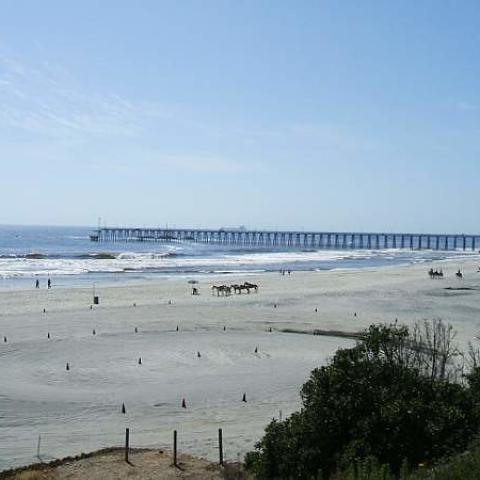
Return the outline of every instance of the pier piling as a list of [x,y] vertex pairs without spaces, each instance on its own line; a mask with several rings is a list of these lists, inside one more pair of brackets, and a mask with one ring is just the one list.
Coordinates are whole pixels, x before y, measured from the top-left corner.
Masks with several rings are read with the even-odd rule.
[[100,227],[89,236],[91,240],[97,242],[127,242],[132,241],[173,243],[178,242],[185,242],[256,247],[284,247],[330,249],[369,249],[408,248],[412,250],[447,250],[458,249],[475,251],[480,239],[480,235],[472,234],[451,234],[356,232],[281,231],[234,229],[202,229],[180,228],[137,228],[115,227]]

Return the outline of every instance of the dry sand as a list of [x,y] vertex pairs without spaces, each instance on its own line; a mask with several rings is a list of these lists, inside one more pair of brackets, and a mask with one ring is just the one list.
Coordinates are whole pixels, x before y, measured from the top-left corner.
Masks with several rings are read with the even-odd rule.
[[33,465],[27,469],[21,469],[15,471],[0,473],[0,480],[84,480],[88,479],[117,480],[127,479],[132,480],[155,480],[185,479],[194,480],[218,480],[226,478],[247,478],[239,465],[227,464],[222,467],[205,460],[186,455],[178,456],[177,467],[173,465],[172,457],[166,452],[154,450],[144,450],[130,451],[129,462],[125,462],[124,451],[116,449],[108,449],[83,456],[81,458],[68,458],[57,462],[53,465]]
[[[477,260],[466,259],[403,267],[319,272],[293,272],[290,277],[272,273],[241,277],[224,276],[200,278],[200,296],[192,296],[186,278],[164,279],[143,285],[96,288],[101,302],[91,310],[92,292],[91,288],[65,288],[0,292],[0,336],[7,336],[7,343],[0,343],[0,469],[31,463],[35,458],[39,434],[41,456],[46,460],[122,443],[125,426],[131,428],[133,447],[169,448],[173,429],[179,430],[181,451],[212,459],[217,455],[216,442],[217,428],[224,428],[226,459],[236,460],[252,447],[271,418],[289,414],[300,407],[299,389],[313,367],[326,363],[337,348],[352,345],[352,340],[282,333],[281,329],[292,328],[301,330],[326,329],[356,331],[376,322],[398,321],[409,325],[425,319],[441,318],[453,324],[462,347],[475,339],[480,330],[480,277]],[[258,294],[233,295],[227,298],[212,296],[210,286],[215,283],[239,283],[256,281],[260,286]],[[430,280],[426,271],[432,266],[444,270],[446,279]],[[461,281],[454,276],[458,267],[465,273]],[[126,403],[127,415],[120,414],[121,403]],[[181,409],[181,398],[186,398],[187,409]],[[243,393],[247,394],[247,404],[241,401]]]

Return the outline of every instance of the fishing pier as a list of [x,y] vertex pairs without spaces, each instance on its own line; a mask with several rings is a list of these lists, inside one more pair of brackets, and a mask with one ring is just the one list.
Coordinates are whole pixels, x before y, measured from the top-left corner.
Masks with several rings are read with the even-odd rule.
[[476,251],[480,246],[480,235],[460,234],[385,233],[326,232],[304,231],[286,231],[235,229],[145,228],[101,227],[94,231],[90,236],[91,241],[98,242],[129,242],[133,241],[146,242],[188,242],[221,245],[236,245],[244,247],[250,247],[322,249],[378,249],[445,250],[451,250]]

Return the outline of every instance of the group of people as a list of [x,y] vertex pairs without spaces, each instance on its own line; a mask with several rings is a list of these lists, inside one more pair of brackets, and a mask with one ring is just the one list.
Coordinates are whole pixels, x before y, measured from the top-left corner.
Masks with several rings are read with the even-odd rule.
[[289,277],[291,275],[291,271],[290,269],[286,270],[282,269],[279,271],[280,275],[285,276],[285,274],[288,274]]
[[[35,284],[35,288],[39,289],[40,287],[40,280],[38,279],[36,279]],[[47,283],[47,288],[50,289],[51,287],[51,280],[52,279],[48,278]]]
[[[432,278],[443,278],[444,276],[443,270],[442,269],[438,270],[434,270],[431,267],[428,273],[431,279]],[[455,276],[459,278],[463,278],[463,274],[461,270],[460,269],[456,272]]]
[[444,274],[442,269],[438,270],[434,270],[431,267],[428,273],[429,273],[430,278],[436,278],[440,277],[443,278]]

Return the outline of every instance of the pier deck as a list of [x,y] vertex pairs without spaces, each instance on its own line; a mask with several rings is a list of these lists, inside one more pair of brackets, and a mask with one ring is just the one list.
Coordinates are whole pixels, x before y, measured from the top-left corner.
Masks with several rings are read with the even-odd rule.
[[236,245],[248,247],[262,247],[332,249],[401,249],[424,250],[466,250],[476,251],[480,246],[480,235],[464,234],[431,234],[409,233],[374,233],[340,232],[290,231],[206,229],[172,228],[138,228],[104,227],[96,230],[89,238],[94,242],[127,242],[131,241],[152,242],[188,242],[225,245]]

